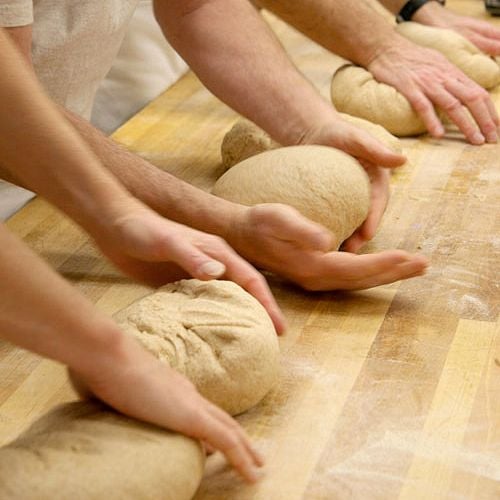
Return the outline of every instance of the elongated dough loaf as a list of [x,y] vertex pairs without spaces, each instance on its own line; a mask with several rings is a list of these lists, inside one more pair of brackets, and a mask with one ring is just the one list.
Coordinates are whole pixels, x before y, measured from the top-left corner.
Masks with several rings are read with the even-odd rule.
[[[221,147],[221,151],[222,163],[225,171],[236,164],[250,157],[265,151],[282,147],[279,143],[273,140],[270,136],[251,121],[244,119],[239,119],[225,135]],[[345,120],[369,133],[396,153],[402,153],[402,148],[399,139],[380,126],[360,118],[342,113],[340,113]]]
[[[123,416],[97,402],[79,402],[60,406],[41,418],[17,439],[0,450],[0,498],[19,500],[188,500],[192,498],[203,476],[205,456],[199,443],[187,437]],[[216,281],[183,280],[166,286],[139,300],[114,316],[123,330],[134,337],[157,357],[188,377],[203,395],[233,414],[239,413],[258,403],[277,380],[279,348],[275,330],[266,312],[256,299],[232,282]]]
[[[337,110],[369,121],[380,125],[396,136],[401,137],[418,135],[426,132],[425,125],[406,98],[392,86],[377,81],[370,72],[363,68],[348,64],[338,68],[332,79],[331,88],[331,99]],[[425,26],[409,22],[398,25],[397,29],[401,34],[415,43],[439,51],[468,76],[482,87],[489,89],[500,83],[500,69],[496,61],[484,54],[466,39],[454,31]]]
[[323,146],[294,146],[270,150],[246,159],[229,169],[215,184],[212,193],[228,200],[246,205],[253,205],[261,203],[284,203],[294,207],[305,216],[323,225],[336,236],[331,249],[338,249],[341,243],[354,232],[367,217],[370,195],[370,187],[367,175],[357,160],[338,150]]
[[199,443],[189,438],[123,416],[96,402],[77,402],[59,406],[40,419],[12,443],[0,449],[0,498],[7,500],[151,500],[188,500],[193,496],[201,481],[204,469],[205,455]]
[[369,121],[382,126],[394,135],[401,137],[418,135],[426,132],[426,127],[406,98],[393,87],[377,81],[370,72],[360,66],[346,65],[339,68],[332,79],[331,90],[332,102],[337,110]]

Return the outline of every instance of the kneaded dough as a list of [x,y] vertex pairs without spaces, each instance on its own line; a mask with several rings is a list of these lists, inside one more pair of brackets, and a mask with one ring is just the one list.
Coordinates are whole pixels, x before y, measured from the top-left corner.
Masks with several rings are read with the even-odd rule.
[[413,109],[408,100],[392,86],[377,81],[370,72],[363,68],[349,64],[340,67],[333,76],[331,87],[331,96],[333,104],[337,110],[369,121],[380,125],[396,136],[401,137],[417,135],[427,132],[424,123]]
[[481,86],[486,89],[491,89],[500,83],[500,68],[498,64],[494,59],[480,51],[474,44],[458,33],[452,30],[445,29],[428,26],[413,22],[405,22],[397,25],[396,30],[397,32],[417,45],[428,47],[440,52],[452,63],[456,66],[471,79]]
[[249,158],[232,167],[215,183],[212,193],[228,200],[246,205],[253,205],[261,203],[284,203],[294,207],[305,216],[329,229],[334,235],[333,249],[338,249],[341,243],[351,235],[365,220],[368,212],[370,196],[370,187],[367,175],[357,160],[338,150],[329,147],[313,145],[309,146],[295,146],[270,150]]
[[276,382],[279,374],[279,347],[276,332],[266,311],[256,299],[233,282],[216,280],[206,281],[191,279],[168,284],[116,314],[115,318],[122,329],[136,338],[146,349],[191,380],[202,395],[234,416],[247,410],[258,403]]
[[[339,68],[334,75],[331,84],[331,98],[336,110],[364,119],[382,126],[394,135],[401,137],[418,135],[426,132],[426,126],[404,96],[392,86],[377,81],[370,72],[363,68],[348,64]],[[454,31],[420,25],[416,23],[409,22],[400,24],[396,27],[399,33],[417,44],[437,50],[473,80],[486,89],[492,88],[500,83],[500,69],[496,61],[480,51],[469,41]],[[441,116],[442,120],[447,121],[445,116]]]
[[[236,164],[250,157],[265,151],[282,147],[279,143],[275,141],[264,131],[252,122],[245,119],[240,119],[233,126],[224,136],[221,146],[221,150],[222,164],[225,171]],[[380,126],[360,118],[342,113],[340,113],[345,120],[369,133],[396,153],[402,153],[402,147],[399,139]]]
[[126,499],[143,500],[190,500],[198,488],[203,475],[205,456],[199,443],[192,439],[118,414],[98,402],[76,402],[57,407],[36,422],[16,440],[0,449],[0,499],[42,500],[64,500],[73,499],[96,500],[122,500]]

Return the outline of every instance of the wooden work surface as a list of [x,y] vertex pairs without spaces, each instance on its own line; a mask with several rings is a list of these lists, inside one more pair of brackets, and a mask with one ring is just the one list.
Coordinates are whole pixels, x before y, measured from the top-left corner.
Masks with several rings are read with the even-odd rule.
[[[403,141],[410,163],[393,177],[393,194],[387,213],[370,250],[397,248],[425,253],[432,263],[425,277],[355,293],[306,293],[271,279],[272,287],[289,320],[289,333],[281,340],[283,368],[279,385],[261,404],[240,419],[267,460],[265,478],[253,488],[242,484],[217,455],[210,458],[197,499],[225,499],[442,498],[500,498],[500,336],[499,317],[500,191],[499,146],[472,147],[453,134],[441,142],[427,138]],[[204,90],[193,75],[188,75],[119,130],[114,138],[158,165],[205,189],[210,187],[219,174],[219,147],[222,136],[237,116]],[[96,252],[84,234],[45,202],[37,199],[10,220],[7,225],[105,312],[113,313],[148,291],[117,274]],[[61,366],[0,342],[0,443],[4,443],[53,405],[73,398]],[[272,23],[300,68],[326,95],[332,70],[340,61],[274,19]],[[481,14],[482,1],[449,1],[452,7]]]

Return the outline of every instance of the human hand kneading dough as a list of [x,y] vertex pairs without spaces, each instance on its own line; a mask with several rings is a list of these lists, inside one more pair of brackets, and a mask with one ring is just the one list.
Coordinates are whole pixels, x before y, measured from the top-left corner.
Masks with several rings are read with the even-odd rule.
[[204,280],[223,277],[236,283],[256,297],[265,308],[272,320],[278,333],[283,332],[285,327],[284,318],[263,276],[251,265],[243,259],[220,237],[202,232],[163,218],[139,203],[130,200],[126,208],[121,206],[117,216],[103,221],[104,227],[92,233],[103,254],[129,276],[153,286],[157,286],[189,276]]
[[370,207],[367,218],[363,224],[344,244],[344,249],[356,253],[365,243],[373,238],[383,216],[389,197],[389,172],[386,167],[397,167],[403,164],[405,160],[404,156],[391,150],[372,135],[359,127],[348,122],[337,113],[338,122],[330,123],[312,130],[302,138],[301,144],[316,144],[334,147],[344,151],[354,157],[358,159],[368,173],[371,185],[371,198]]
[[422,24],[442,28],[451,29],[459,33],[479,48],[483,52],[492,56],[500,56],[500,29],[487,21],[458,14],[436,2],[428,2],[415,13],[413,20]]
[[[375,56],[366,67],[379,82],[387,84],[395,88],[406,97],[433,136],[440,137],[445,133],[444,128],[433,106],[442,109],[470,142],[477,145],[487,142],[494,143],[498,141],[498,128],[500,124],[497,113],[487,91],[473,81],[437,51],[419,46],[399,36],[394,36],[397,43],[393,42]],[[475,121],[470,121],[467,109]]]
[[398,250],[385,251],[380,253],[363,255],[345,252],[329,251],[333,237],[327,229],[303,216],[291,206],[272,204],[265,204],[251,207],[245,207],[234,215],[234,230],[230,240],[231,245],[259,266],[274,272],[310,291],[326,291],[340,289],[351,290],[368,288],[424,274],[428,262],[425,257]]
[[121,354],[123,358],[120,362],[104,364],[97,373],[88,374],[69,372],[73,385],[82,397],[87,398],[93,395],[124,414],[173,430],[202,441],[208,451],[222,451],[230,464],[249,482],[255,482],[258,478],[257,469],[263,465],[263,460],[253,447],[244,430],[230,415],[200,395],[194,385],[185,377],[164,363],[155,359],[152,354],[143,349],[132,339],[124,335],[122,341],[124,345]]

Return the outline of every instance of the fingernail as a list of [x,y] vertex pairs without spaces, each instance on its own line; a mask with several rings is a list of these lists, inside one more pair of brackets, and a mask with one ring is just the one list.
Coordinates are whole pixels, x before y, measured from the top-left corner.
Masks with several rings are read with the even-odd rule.
[[495,143],[498,141],[498,137],[497,133],[493,131],[493,132],[488,133],[486,138],[488,143]]
[[475,132],[472,136],[472,142],[478,144],[482,144],[485,142],[485,138],[484,137],[481,133],[477,132]]
[[226,268],[223,264],[217,261],[209,261],[200,266],[199,271],[202,275],[203,274],[214,277],[218,277],[222,276],[225,272]]

